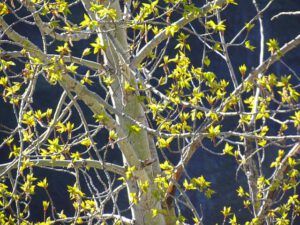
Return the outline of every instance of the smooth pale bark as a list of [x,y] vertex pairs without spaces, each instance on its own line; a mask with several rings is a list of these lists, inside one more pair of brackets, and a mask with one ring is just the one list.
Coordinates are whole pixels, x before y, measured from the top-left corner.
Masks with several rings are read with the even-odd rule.
[[[151,153],[150,144],[151,142],[151,148],[155,148],[153,141],[151,136],[147,134],[147,131],[142,129],[138,132],[133,132],[130,127],[134,124],[124,117],[116,115],[116,122],[128,136],[127,141],[132,148],[138,160],[126,157],[123,153],[124,164],[131,167],[135,166],[134,178],[126,182],[128,193],[135,193],[140,196],[138,204],[132,206],[132,215],[136,224],[145,225],[155,224],[160,225],[165,225],[166,223],[164,216],[160,215],[152,217],[152,209],[162,209],[161,201],[154,199],[153,192],[155,188],[154,177],[160,172],[158,156]],[[116,110],[125,114],[144,125],[148,125],[145,113],[136,93],[133,91],[127,93],[124,89],[125,82],[130,83],[134,88],[138,88],[134,76],[129,67],[129,47],[127,41],[127,36],[126,29],[107,25],[103,25],[99,30],[98,36],[106,47],[105,51],[103,51],[104,63],[110,67],[113,71],[112,76],[116,81],[111,85],[110,90],[113,105]],[[149,182],[149,188],[147,193],[139,193],[138,182]],[[108,6],[115,9],[120,20],[122,14],[119,1],[115,1]],[[89,10],[89,1],[82,1],[90,17],[92,18],[95,16]],[[150,166],[143,167],[141,161],[153,160],[154,161]],[[122,152],[125,150],[120,146]],[[157,150],[155,149],[152,152]]]

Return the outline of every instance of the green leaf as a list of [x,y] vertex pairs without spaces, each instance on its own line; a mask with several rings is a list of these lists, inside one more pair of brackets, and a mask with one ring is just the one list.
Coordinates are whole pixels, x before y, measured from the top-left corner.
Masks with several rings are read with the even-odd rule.
[[250,41],[248,39],[245,43],[245,47],[251,51],[254,51],[256,47],[251,45]]
[[165,31],[167,36],[172,36],[172,38],[175,34],[175,33],[179,31],[179,27],[176,25],[171,25],[167,27],[166,26]]
[[212,140],[213,139],[219,135],[221,131],[220,128],[221,130],[221,126],[219,125],[215,126],[217,127],[210,126],[208,132],[208,138],[209,136]]
[[272,53],[270,54],[272,54],[279,50],[279,44],[277,40],[273,38],[274,39],[269,39],[267,43],[266,43],[268,47],[268,51]]
[[209,20],[206,24],[206,27],[209,29],[216,31],[220,31],[224,32],[226,29],[226,24],[225,26],[224,21],[220,21],[222,22],[216,24],[213,20]]
[[130,131],[134,133],[139,133],[141,129],[138,125],[133,125],[131,126],[130,127]]

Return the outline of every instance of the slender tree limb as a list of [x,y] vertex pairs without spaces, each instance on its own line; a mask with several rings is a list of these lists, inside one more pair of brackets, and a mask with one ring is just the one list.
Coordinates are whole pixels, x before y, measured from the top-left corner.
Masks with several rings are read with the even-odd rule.
[[[41,159],[30,159],[29,163],[33,163],[33,166],[40,167],[64,167],[62,168],[75,167],[79,168],[82,167],[88,167],[96,169],[105,170],[112,172],[121,176],[124,176],[124,172],[125,172],[124,168],[115,164],[109,163],[103,163],[97,160],[86,159],[74,161],[70,160],[61,160]],[[0,175],[4,170],[7,172],[17,168],[17,161],[13,161],[8,163],[2,164],[0,166]],[[6,169],[9,168],[8,170]]]
[[[107,70],[104,65],[101,64],[96,62],[80,58],[73,56],[69,56],[65,55],[67,56],[63,56],[63,60],[68,63],[74,63],[88,68],[97,71],[105,71]],[[0,54],[0,58],[8,57],[11,58],[23,58],[27,57],[25,56],[19,51],[6,51],[0,48],[1,49]],[[60,57],[59,55],[55,54],[47,54],[47,56],[49,60],[54,57]]]
[[[252,155],[255,151],[255,139],[249,138],[245,138],[244,142],[245,144],[245,153],[244,151],[245,157],[249,160],[246,160],[244,166],[243,164],[243,169],[246,175],[247,179],[250,196],[253,202],[252,206],[252,210],[255,216],[260,203],[257,198],[258,189],[257,186],[257,180],[259,176],[259,172],[258,167]],[[260,41],[259,61],[259,65],[263,64],[265,52],[265,40],[264,29],[261,10],[260,10],[256,0],[251,0],[256,10],[258,16]],[[249,130],[256,130],[256,117],[258,110],[259,98],[261,94],[261,89],[257,86],[256,87],[254,101],[253,114],[250,120],[249,125],[243,127],[245,131]],[[260,72],[257,77],[260,79],[264,75]]]
[[277,19],[281,16],[296,16],[300,15],[300,11],[296,11],[292,12],[281,12],[272,17],[271,20],[273,20]]

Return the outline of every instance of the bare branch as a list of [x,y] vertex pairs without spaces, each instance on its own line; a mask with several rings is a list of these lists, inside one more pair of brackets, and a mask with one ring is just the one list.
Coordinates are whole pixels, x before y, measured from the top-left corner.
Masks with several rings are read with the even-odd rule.
[[[124,176],[124,168],[115,164],[103,162],[105,163],[103,163],[97,160],[95,160],[87,159],[74,161],[70,160],[61,160],[41,159],[30,159],[29,162],[34,164],[33,165],[33,166],[40,167],[53,167],[74,168],[87,168],[85,167],[103,170],[107,170],[107,171],[115,173],[121,176]],[[4,170],[7,173],[17,168],[17,161],[13,161],[8,163],[2,164],[0,166],[0,173],[1,175]]]
[[273,20],[277,19],[281,16],[296,16],[300,15],[300,11],[296,11],[292,12],[281,12],[272,17],[271,20]]

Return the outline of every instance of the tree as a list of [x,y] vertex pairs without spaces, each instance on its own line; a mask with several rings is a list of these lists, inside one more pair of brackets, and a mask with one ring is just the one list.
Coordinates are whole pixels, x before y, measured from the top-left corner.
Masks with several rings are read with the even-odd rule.
[[[246,224],[250,225],[267,224],[287,225],[293,223],[300,211],[299,197],[296,192],[299,181],[299,169],[297,159],[300,147],[300,122],[299,85],[293,85],[299,78],[282,58],[300,45],[300,35],[281,46],[275,37],[265,41],[263,14],[272,6],[273,0],[268,0],[263,6],[252,0],[257,13],[229,39],[229,29],[231,25],[226,23],[226,10],[233,10],[239,2],[232,0],[195,1],[179,0],[150,1],[84,0],[69,1],[62,0],[13,0],[0,2],[1,49],[0,82],[3,100],[1,107],[10,107],[16,127],[1,127],[5,136],[0,147],[9,151],[8,160],[0,165],[0,218],[1,224],[31,224],[31,204],[42,189],[46,197],[40,206],[44,212],[44,221],[36,224],[158,224],[203,224],[203,215],[194,205],[189,193],[199,191],[209,198],[215,193],[210,183],[204,176],[190,177],[186,167],[196,151],[208,151],[223,158],[230,157],[235,159],[238,173],[242,172],[247,182],[238,188],[237,193],[244,203],[244,213],[248,213],[251,218]],[[66,187],[74,209],[74,215],[65,215],[52,199],[50,186],[46,176],[40,175],[45,168],[53,172],[65,173],[76,180]],[[61,90],[62,94],[56,106],[45,110],[37,108],[35,91],[45,79],[54,90]],[[247,54],[257,53],[259,60],[252,56],[254,62],[259,61],[251,68],[244,63],[238,67],[233,61],[230,52],[231,48],[247,50]],[[17,28],[19,24],[33,26],[39,30],[40,44],[33,41],[31,36],[22,35]],[[238,213],[232,211],[228,204],[221,212],[224,218],[223,224],[239,224]],[[226,66],[224,79],[212,71],[210,65],[214,56]],[[200,64],[192,63],[191,56],[195,47],[191,42],[191,38],[197,38],[197,45],[202,44]],[[273,74],[271,66],[276,63],[290,68],[291,75]],[[122,153],[122,165],[109,160],[108,154],[117,154]],[[257,32],[260,40],[259,46],[253,46],[251,32]],[[88,43],[81,53],[76,52],[76,46]],[[235,124],[229,130],[225,128],[228,122]],[[272,159],[276,151],[276,157],[270,163],[266,158]],[[73,14],[79,8],[82,15]],[[183,211],[189,211],[189,218]]]

